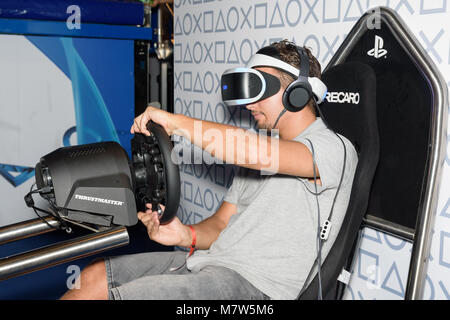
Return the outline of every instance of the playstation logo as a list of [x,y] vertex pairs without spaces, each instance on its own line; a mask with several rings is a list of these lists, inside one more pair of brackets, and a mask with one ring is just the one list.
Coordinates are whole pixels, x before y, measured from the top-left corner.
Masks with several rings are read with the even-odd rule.
[[375,35],[375,41],[374,48],[373,48],[366,53],[370,56],[372,56],[375,58],[380,58],[386,55],[387,54],[387,50],[385,49],[383,49],[384,39],[379,36]]

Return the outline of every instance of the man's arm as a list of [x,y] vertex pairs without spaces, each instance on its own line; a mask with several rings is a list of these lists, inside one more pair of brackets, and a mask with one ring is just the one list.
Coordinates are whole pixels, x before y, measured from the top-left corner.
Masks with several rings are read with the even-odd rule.
[[[262,136],[237,127],[204,120],[194,119],[181,114],[172,114],[149,106],[145,112],[136,118],[131,130],[132,133],[139,132],[149,134],[146,125],[148,121],[152,120],[165,128],[169,135],[174,134],[182,136],[195,145],[208,152],[215,157],[227,163],[258,170],[263,170],[273,173],[279,173],[310,178],[314,176],[311,153],[305,145],[299,142]],[[316,177],[320,176],[316,165]]]
[[[227,225],[231,216],[237,212],[237,208],[236,205],[225,201],[223,201],[219,209],[211,216],[203,220],[199,223],[194,225],[193,226],[195,230],[197,238],[196,249],[209,249],[212,243],[217,239],[219,235],[222,231]],[[182,246],[187,247],[191,246],[192,241],[191,232],[192,231],[188,230],[189,238]]]
[[[157,213],[156,211],[151,212],[151,204],[147,204],[149,209],[145,212],[138,212],[138,219],[146,226],[149,238],[163,245],[173,245],[185,247],[190,247],[192,243],[192,234],[190,228],[186,225],[182,224],[180,220],[176,217],[170,222],[168,224],[160,225]],[[220,233],[226,226],[231,216],[237,212],[237,208],[235,204],[223,201],[219,209],[213,215],[197,224],[193,225],[197,236],[196,245],[196,249],[208,249],[211,245],[218,237]]]

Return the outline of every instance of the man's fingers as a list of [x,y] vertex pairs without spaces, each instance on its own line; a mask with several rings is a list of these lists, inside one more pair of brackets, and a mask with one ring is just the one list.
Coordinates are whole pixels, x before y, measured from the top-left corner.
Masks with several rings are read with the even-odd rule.
[[[147,208],[151,210],[152,208],[152,204],[150,203],[148,203],[146,204]],[[165,206],[161,204],[159,204],[159,205],[163,212],[165,210]]]
[[159,220],[156,212],[153,212],[150,216],[149,225],[147,229],[150,236],[150,238],[154,240],[158,233],[159,229]]
[[149,121],[148,117],[144,113],[140,120],[139,121],[140,128],[140,132],[144,134],[149,136],[150,134],[150,133],[147,129],[147,124]]
[[134,121],[134,122],[131,129],[131,133],[141,132],[140,131],[140,130],[137,119],[139,118],[135,118]]
[[152,212],[151,220],[154,227],[157,228],[159,227],[159,221],[158,214],[155,210],[154,212]]
[[149,120],[145,113],[139,116],[134,119],[134,122],[130,130],[130,131],[132,134],[137,133],[142,133],[146,135],[150,135],[150,132],[148,131],[146,126]]
[[143,214],[139,220],[146,226],[149,227],[149,223],[151,222],[152,218],[152,214],[150,213],[147,213]]

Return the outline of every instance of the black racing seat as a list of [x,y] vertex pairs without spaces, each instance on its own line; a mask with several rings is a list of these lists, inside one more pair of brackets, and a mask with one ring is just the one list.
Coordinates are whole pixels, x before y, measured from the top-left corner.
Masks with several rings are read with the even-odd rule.
[[[386,7],[377,7],[368,11],[359,19],[329,62],[324,72],[324,81],[329,87],[329,99],[323,106],[325,117],[333,128],[351,140],[355,145],[360,157],[347,214],[337,239],[322,267],[323,298],[341,298],[344,286],[340,285],[337,295],[335,289],[337,276],[343,267],[343,261],[348,259],[347,270],[351,268],[353,239],[359,227],[370,227],[388,234],[413,242],[410,264],[404,299],[420,299],[425,286],[426,273],[435,214],[438,199],[439,187],[447,150],[448,92],[445,80],[425,50],[396,12]],[[338,103],[355,97],[342,95],[338,92],[352,91],[352,87],[360,89],[359,106]],[[302,299],[317,299],[317,278],[303,293]],[[353,71],[346,71],[350,63],[363,64],[370,68],[353,66]],[[378,139],[374,135],[378,123]]]
[[[379,158],[379,140],[376,103],[376,78],[375,73],[371,67],[359,62],[350,62],[335,66],[327,70],[322,76],[323,82],[327,85],[328,91],[326,100],[320,107],[325,121],[334,131],[344,136],[352,142],[358,154],[358,163],[355,174],[350,198],[346,214],[338,235],[329,253],[323,262],[321,268],[322,295],[324,299],[335,299],[337,295],[337,289],[338,277],[352,255],[352,247],[357,239],[368,204],[372,182]],[[317,299],[319,286],[317,274],[304,289],[299,299],[306,300]]]

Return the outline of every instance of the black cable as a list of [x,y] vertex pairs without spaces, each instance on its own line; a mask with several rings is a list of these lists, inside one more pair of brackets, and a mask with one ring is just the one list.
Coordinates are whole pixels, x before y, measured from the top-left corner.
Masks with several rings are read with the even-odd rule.
[[40,215],[39,215],[37,211],[39,211],[47,214],[56,218],[52,213],[46,210],[36,207],[35,207],[33,198],[32,197],[33,194],[38,193],[42,191],[42,189],[38,189],[32,190],[35,185],[35,183],[33,183],[30,188],[30,190],[28,194],[24,197],[26,203],[28,207],[31,207],[38,218],[45,223],[48,227],[56,230],[60,230],[61,229],[51,225],[50,225],[46,219]]
[[[319,205],[318,196],[330,188],[323,190],[319,193],[317,190],[317,184],[316,163],[314,149],[312,142],[306,138],[306,140],[310,143],[311,147],[311,151],[313,160],[313,168],[314,180],[315,192],[313,192],[305,185],[307,191],[316,196],[316,200],[318,209],[318,227],[317,250],[317,260],[316,258],[318,269],[317,274],[319,287],[318,292],[318,300],[322,300],[322,290],[321,267],[322,262],[321,259],[321,254],[323,242],[320,236],[321,227],[320,224],[320,209]],[[313,99],[314,102],[320,116],[320,117],[325,124],[327,128],[333,132],[339,139],[343,145],[344,151],[343,166],[340,179],[337,188],[327,220],[331,222],[335,204],[342,184],[346,166],[347,156],[346,147],[344,142],[340,136],[329,126],[324,117],[316,101]],[[302,289],[297,298],[298,299],[303,292]],[[300,181],[304,182],[303,181],[297,177]]]
[[277,118],[274,125],[273,126],[272,130],[274,130],[279,121],[281,117],[281,116],[288,110],[284,108],[280,113]]
[[322,240],[320,237],[321,230],[320,215],[320,208],[318,196],[317,183],[316,162],[315,157],[315,153],[313,145],[311,141],[307,138],[304,139],[310,143],[311,147],[311,150],[313,162],[313,170],[314,180],[315,192],[317,207],[318,216],[317,223],[317,258],[318,272],[317,270],[319,288],[318,291],[318,300],[322,300],[322,291],[321,270],[321,263],[322,265],[321,256],[322,244]]
[[308,187],[306,182],[299,177],[295,177],[304,184],[306,190],[313,195],[320,195],[326,191],[327,191],[331,189],[333,188],[326,188],[321,191],[317,193],[316,193],[313,191],[309,190],[309,187]]
[[[328,188],[323,190],[319,193],[317,189],[317,182],[316,163],[313,144],[310,140],[306,138],[306,140],[310,143],[311,147],[312,154],[313,160],[313,168],[314,180],[315,192],[313,192],[305,185],[307,191],[316,196],[316,200],[318,212],[317,250],[317,254],[318,272],[317,271],[319,286],[318,295],[318,299],[322,301],[322,292],[321,269],[321,254],[323,242],[320,236],[321,231],[320,218],[320,208],[318,196],[330,188]],[[335,204],[342,184],[345,172],[346,162],[347,153],[345,144],[341,137],[329,126],[324,117],[315,99],[313,99],[317,110],[318,110],[320,117],[325,124],[328,129],[330,130],[338,137],[342,144],[344,149],[344,153],[343,166],[339,183],[335,194],[327,221],[331,221],[334,209]],[[274,129],[281,117],[286,111],[286,109],[283,109],[277,118],[273,128]],[[301,295],[302,291],[301,290],[297,298]]]
[[342,144],[344,149],[344,153],[343,166],[340,179],[335,196],[333,200],[333,201],[329,216],[327,220],[330,221],[333,213],[335,202],[336,204],[337,197],[339,193],[342,183],[345,172],[347,153],[345,144],[341,137],[330,127],[323,116],[323,115],[318,105],[314,100],[317,111],[318,110],[320,117],[325,124],[328,129],[330,130],[338,137]]
[[[46,193],[51,191],[51,187],[45,187],[38,189],[33,190],[35,183],[31,185],[29,193],[25,195],[24,199],[28,207],[31,207],[40,220],[44,222],[48,227],[57,230],[66,230],[69,234],[71,229],[61,217],[58,211],[61,208],[57,206],[49,199],[47,200],[54,211],[56,213],[54,214],[50,211],[39,208],[34,205],[34,201],[32,197],[33,194],[42,192]],[[39,215],[37,211],[48,214],[56,219],[60,223],[60,227],[56,227],[48,223],[48,222],[43,216]]]

